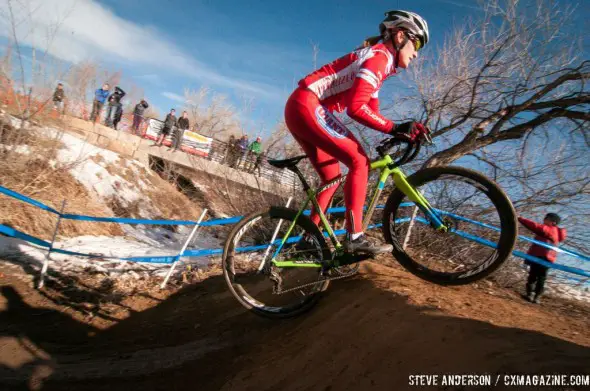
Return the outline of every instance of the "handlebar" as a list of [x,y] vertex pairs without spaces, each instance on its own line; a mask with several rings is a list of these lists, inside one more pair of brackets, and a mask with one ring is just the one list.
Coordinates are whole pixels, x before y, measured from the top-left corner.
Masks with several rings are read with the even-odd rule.
[[409,141],[405,137],[395,136],[382,141],[376,148],[376,150],[380,157],[385,157],[392,148],[398,145],[405,144],[404,152],[401,158],[393,162],[393,166],[396,167],[406,164],[415,159],[419,152],[423,143],[429,145],[433,144],[432,138],[429,135],[423,134],[424,139],[413,142]]

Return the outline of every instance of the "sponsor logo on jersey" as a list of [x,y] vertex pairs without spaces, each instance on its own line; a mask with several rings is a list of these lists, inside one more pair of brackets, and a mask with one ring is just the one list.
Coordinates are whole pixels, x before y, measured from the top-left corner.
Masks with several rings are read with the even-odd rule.
[[364,112],[367,115],[377,122],[382,125],[384,125],[388,122],[381,117],[377,115],[365,104],[364,103],[361,107],[361,108]]
[[322,128],[330,135],[337,138],[342,139],[348,136],[349,131],[344,125],[340,123],[334,115],[326,111],[322,106],[318,106],[315,111],[316,119]]

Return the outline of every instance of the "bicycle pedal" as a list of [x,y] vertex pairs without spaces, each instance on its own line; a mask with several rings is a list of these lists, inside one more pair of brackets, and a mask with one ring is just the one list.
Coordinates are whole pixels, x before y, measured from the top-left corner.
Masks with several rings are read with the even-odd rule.
[[364,260],[373,259],[375,256],[375,254],[363,253],[357,254],[359,253],[344,253],[334,259],[338,262],[337,266],[333,265],[333,267],[337,267],[344,266],[364,261]]

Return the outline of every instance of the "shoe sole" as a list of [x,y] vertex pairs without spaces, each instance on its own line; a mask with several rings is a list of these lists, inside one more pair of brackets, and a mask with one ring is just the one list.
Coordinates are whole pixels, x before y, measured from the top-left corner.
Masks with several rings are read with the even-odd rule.
[[381,254],[390,253],[393,251],[393,247],[389,247],[391,248],[381,250],[376,252],[365,250],[359,249],[351,251],[350,249],[345,249],[346,252],[354,254],[377,255]]

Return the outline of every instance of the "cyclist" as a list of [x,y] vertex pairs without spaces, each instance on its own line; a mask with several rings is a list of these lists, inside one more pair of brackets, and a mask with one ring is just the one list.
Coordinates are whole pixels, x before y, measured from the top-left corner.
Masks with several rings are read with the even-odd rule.
[[[370,161],[358,140],[332,113],[346,111],[347,115],[361,124],[386,134],[403,133],[408,140],[414,141],[429,131],[424,125],[416,122],[395,123],[379,114],[378,92],[384,80],[395,73],[397,68],[407,68],[413,59],[417,58],[417,52],[428,43],[429,35],[427,23],[422,17],[412,12],[395,10],[385,13],[386,17],[379,26],[380,35],[367,38],[362,47],[323,66],[299,81],[298,86],[288,99],[285,109],[285,120],[290,132],[309,158],[314,168],[319,174],[323,184],[333,180],[341,175],[339,161],[348,167],[349,172],[344,187],[347,235],[344,245],[347,252],[375,254],[392,251],[391,246],[375,244],[368,241],[362,230],[362,212],[365,201]],[[318,194],[318,202],[324,213],[337,188],[333,186]],[[311,216],[313,222],[318,225],[320,221],[317,211],[313,210]]]

